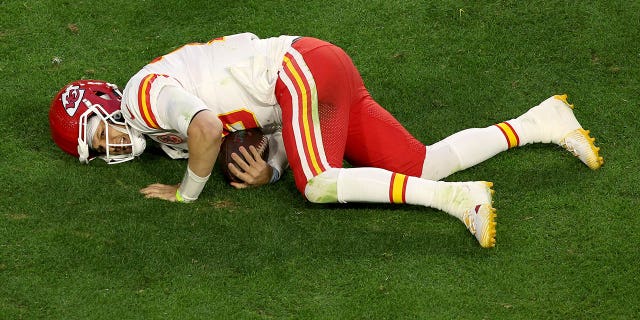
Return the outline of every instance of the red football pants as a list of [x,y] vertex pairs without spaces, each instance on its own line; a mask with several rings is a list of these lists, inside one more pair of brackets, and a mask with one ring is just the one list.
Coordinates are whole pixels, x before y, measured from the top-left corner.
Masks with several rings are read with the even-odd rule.
[[348,55],[340,48],[327,42],[312,38],[301,38],[295,41],[283,60],[283,70],[279,74],[275,92],[282,111],[283,126],[282,130],[286,153],[298,189],[303,195],[307,181],[330,168],[341,168],[344,160],[357,167],[375,167],[412,176],[420,176],[425,158],[425,146],[413,137],[391,114],[374,101],[365,87],[362,78]]

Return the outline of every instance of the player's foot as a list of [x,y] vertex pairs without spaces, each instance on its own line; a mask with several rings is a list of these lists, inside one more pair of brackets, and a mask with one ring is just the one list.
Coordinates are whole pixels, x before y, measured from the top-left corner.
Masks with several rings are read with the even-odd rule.
[[436,200],[439,205],[438,208],[462,220],[465,212],[479,204],[492,204],[492,195],[494,192],[491,188],[494,183],[483,181],[472,181],[470,182],[439,182],[441,185],[436,194]]
[[590,137],[588,129],[587,131],[581,128],[572,131],[565,136],[560,142],[560,145],[577,157],[590,168],[594,170],[598,169],[603,165],[604,161],[602,156],[599,156],[599,152],[600,148],[594,145],[595,138]]
[[495,246],[496,224],[495,219],[496,215],[495,210],[492,206],[493,183],[484,181],[474,181],[470,182],[445,182],[446,186],[438,193],[439,200],[443,205],[442,210],[459,218],[476,238],[479,242],[481,246],[487,248]]
[[476,238],[480,245],[484,248],[490,248],[495,246],[496,242],[495,238],[496,234],[496,224],[495,219],[497,215],[496,213],[496,209],[489,204],[480,204],[466,211],[463,217],[463,221],[468,229]]
[[589,131],[584,130],[576,118],[572,110],[574,106],[567,102],[567,95],[556,95],[547,99],[537,106],[532,108],[519,119],[525,123],[529,127],[536,128],[535,133],[531,138],[532,142],[554,143],[561,146],[573,154],[577,157],[590,168],[594,170],[599,168],[603,163],[603,159],[599,154],[599,148],[594,145],[595,139],[589,136]]

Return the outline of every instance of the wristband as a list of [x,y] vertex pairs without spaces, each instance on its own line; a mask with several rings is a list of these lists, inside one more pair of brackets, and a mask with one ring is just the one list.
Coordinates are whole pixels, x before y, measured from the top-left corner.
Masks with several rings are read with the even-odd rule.
[[188,203],[196,200],[203,189],[210,176],[210,174],[205,177],[201,177],[192,172],[188,165],[184,176],[179,188],[176,193],[176,198],[179,202],[183,202]]
[[180,193],[180,189],[176,189],[176,201],[180,202],[184,202],[184,198],[182,198],[182,195]]

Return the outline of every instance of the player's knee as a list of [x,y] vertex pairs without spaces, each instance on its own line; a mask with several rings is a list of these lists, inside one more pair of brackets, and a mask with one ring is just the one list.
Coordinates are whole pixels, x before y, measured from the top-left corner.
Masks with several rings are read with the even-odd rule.
[[337,182],[340,169],[336,168],[332,168],[327,170],[308,181],[305,187],[304,194],[309,201],[315,203],[334,203],[338,202]]

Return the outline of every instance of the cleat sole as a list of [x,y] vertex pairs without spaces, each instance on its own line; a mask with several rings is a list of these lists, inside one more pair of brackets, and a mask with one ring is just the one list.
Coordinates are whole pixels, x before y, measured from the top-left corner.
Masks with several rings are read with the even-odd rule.
[[596,139],[590,136],[590,131],[581,128],[573,131],[566,135],[561,141],[560,145],[577,157],[592,170],[598,170],[604,163],[603,157],[599,155],[600,148],[595,146],[595,141]]

